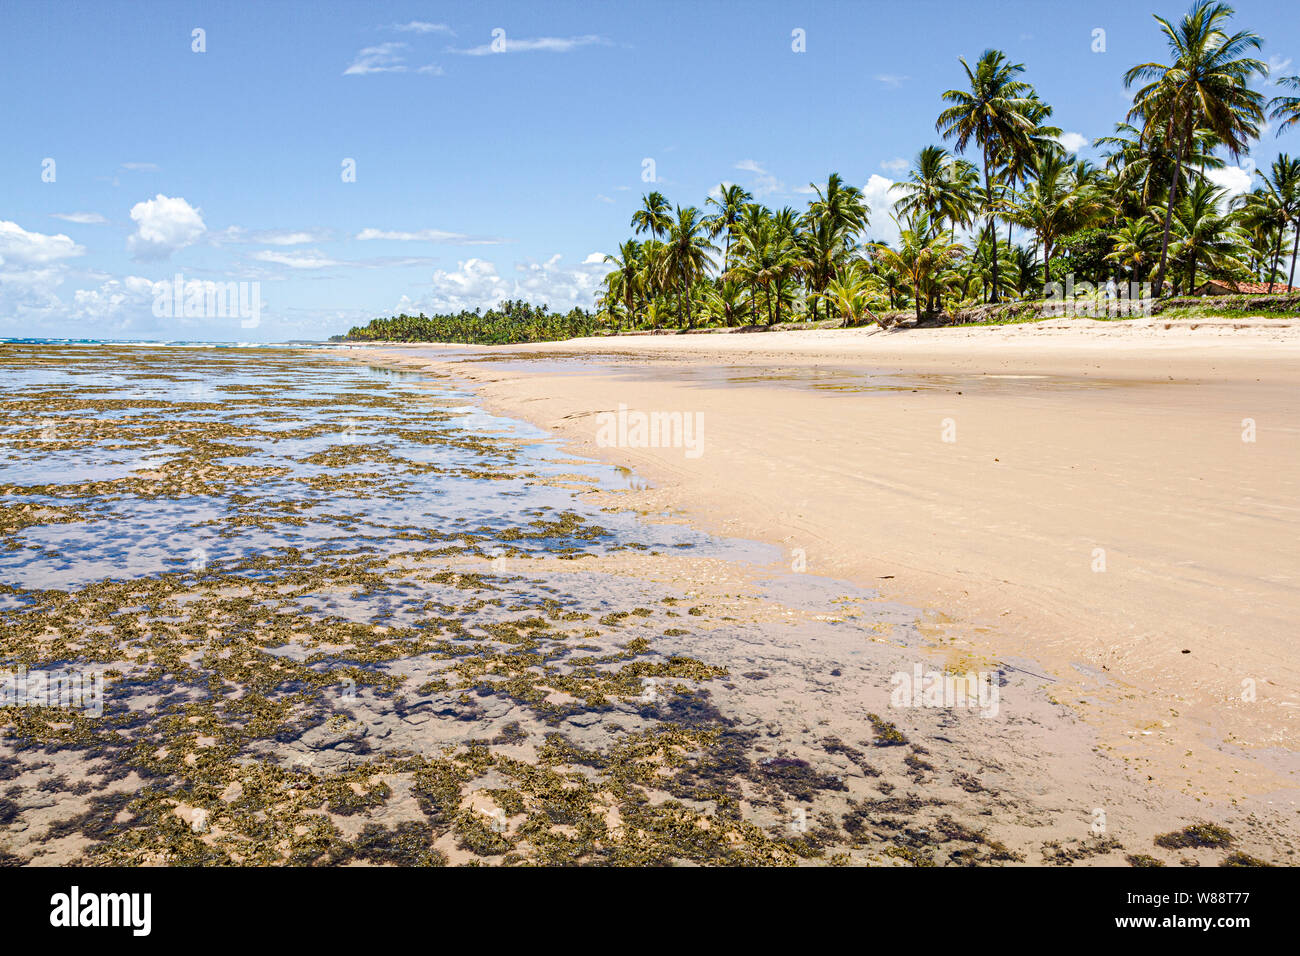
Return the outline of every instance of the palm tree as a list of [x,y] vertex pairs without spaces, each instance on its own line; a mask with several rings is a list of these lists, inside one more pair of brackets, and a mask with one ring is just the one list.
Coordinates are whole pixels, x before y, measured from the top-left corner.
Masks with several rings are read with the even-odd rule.
[[1108,260],[1115,262],[1119,267],[1127,270],[1132,281],[1140,281],[1146,270],[1150,269],[1158,257],[1158,249],[1160,242],[1160,225],[1146,215],[1138,218],[1126,218],[1122,227],[1110,237],[1112,242],[1113,250],[1104,257]]
[[782,227],[774,217],[755,214],[743,218],[738,228],[738,254],[731,268],[724,278],[733,278],[748,285],[754,292],[753,300],[756,308],[760,289],[767,307],[769,325],[776,321],[779,311],[781,286],[800,268],[802,262],[791,233]]
[[844,274],[832,280],[818,296],[827,302],[829,307],[838,312],[846,326],[862,325],[865,320],[873,321],[883,328],[883,324],[869,307],[872,300],[877,296],[881,281],[876,277],[867,275],[858,270],[847,270]]
[[[1286,154],[1281,154],[1271,165],[1269,174],[1262,176],[1271,204],[1276,207],[1281,224],[1278,233],[1279,250],[1283,232],[1288,225],[1295,229],[1296,234],[1293,245],[1288,283],[1289,287],[1294,285],[1297,252],[1300,248],[1300,159],[1293,159]],[[1270,274],[1268,292],[1272,292],[1273,278]],[[1274,268],[1278,259],[1275,255]]]
[[839,264],[846,257],[849,248],[844,230],[833,225],[828,218],[810,220],[807,228],[797,234],[797,243],[801,260],[800,266],[809,292],[810,316],[814,322],[817,318],[817,307],[820,294],[837,275]]
[[1018,296],[1022,298],[1039,284],[1037,257],[1036,251],[1031,248],[1017,246],[1012,249],[1010,258],[1013,268],[1011,275],[1011,281]]
[[[1003,207],[1010,198],[1014,196],[1017,184],[1025,184],[1040,156],[1050,153],[1059,154],[1064,152],[1063,147],[1055,140],[1062,132],[1059,128],[1045,125],[1045,121],[1051,116],[1052,108],[1041,101],[1032,87],[1028,87],[1026,98],[1029,102],[1024,113],[1033,125],[1025,136],[1012,139],[1002,144],[996,158],[1000,168],[998,178],[1004,182],[1002,202],[996,205]],[[1010,249],[1012,242],[1012,228],[1016,221],[1009,218],[1007,244]]]
[[643,207],[635,212],[630,222],[637,235],[649,230],[653,239],[659,239],[661,235],[666,234],[672,222],[669,203],[661,193],[654,191],[643,197]]
[[1053,247],[1061,236],[1089,227],[1103,213],[1094,188],[1087,184],[1088,170],[1070,162],[1065,155],[1058,150],[1040,153],[1030,171],[1033,179],[1008,207],[1007,216],[1012,222],[1033,230],[1042,249],[1045,281],[1049,280]]
[[798,231],[800,217],[796,210],[787,206],[771,214],[772,219],[778,229],[793,239]]
[[859,188],[845,185],[838,173],[831,173],[825,188],[810,183],[816,197],[802,218],[803,229],[796,233],[796,240],[803,257],[802,269],[808,289],[812,320],[816,320],[819,295],[838,274],[840,266],[855,244],[857,234],[866,226],[869,210]]
[[706,227],[700,212],[696,207],[676,208],[677,219],[669,225],[662,266],[665,286],[677,285],[680,318],[684,318],[688,329],[692,324],[692,315],[690,307],[690,291],[693,284],[705,276],[713,263],[710,254],[719,250],[708,241]]
[[706,206],[715,206],[717,211],[705,220],[711,239],[716,239],[718,235],[725,234],[725,240],[722,266],[723,272],[729,267],[731,242],[736,224],[739,220],[744,206],[752,199],[752,195],[739,185],[720,185],[718,196],[707,197]]
[[640,267],[637,276],[638,286],[646,303],[659,298],[665,291],[663,263],[666,257],[666,248],[664,243],[658,240],[652,239],[641,244],[639,257]]
[[894,250],[883,244],[875,245],[881,266],[894,269],[906,279],[913,296],[917,323],[921,321],[924,303],[925,312],[931,314],[935,311],[935,305],[944,290],[952,281],[951,268],[964,256],[965,248],[959,244],[946,242],[943,238],[933,235],[924,215],[900,230],[899,250]]
[[1246,238],[1234,223],[1234,216],[1219,213],[1226,192],[1203,180],[1197,181],[1179,203],[1174,215],[1176,238],[1170,249],[1170,258],[1183,269],[1183,293],[1194,294],[1198,267],[1204,265],[1206,270],[1222,274],[1246,271],[1246,266],[1238,258],[1246,249]]
[[965,298],[971,281],[978,280],[981,288],[981,303],[993,303],[1002,292],[1014,289],[1009,277],[1016,268],[1012,259],[1013,252],[1010,246],[998,239],[995,232],[981,231],[974,248],[964,262],[965,272],[962,278],[962,297]]
[[978,175],[971,163],[952,157],[944,147],[930,145],[923,148],[915,159],[907,180],[893,185],[890,190],[903,193],[894,206],[901,215],[912,220],[923,213],[927,216],[933,230],[937,233],[945,221],[952,223],[953,227],[969,225],[977,205],[974,195],[974,185]]
[[1258,189],[1254,192],[1236,197],[1232,204],[1237,210],[1237,223],[1246,235],[1249,252],[1249,265],[1252,278],[1258,280],[1262,277],[1264,264],[1269,262],[1274,245],[1274,229],[1267,211],[1256,204]]
[[[1160,201],[1174,169],[1174,151],[1167,143],[1161,128],[1151,128],[1145,138],[1142,131],[1128,123],[1118,123],[1115,128],[1115,135],[1095,139],[1094,146],[1111,148],[1110,152],[1103,153],[1106,168],[1115,178],[1114,191],[1126,201],[1125,213],[1132,212],[1137,219],[1152,203]],[[1184,163],[1190,175],[1194,168],[1202,174],[1206,170],[1223,168],[1225,161],[1213,155],[1215,135],[1207,129],[1194,130],[1192,141]]]
[[[1280,95],[1269,100],[1270,118],[1284,121],[1278,127],[1277,135],[1281,135],[1283,131],[1300,122],[1300,96],[1290,96]],[[1279,78],[1277,82],[1278,86],[1296,90],[1300,90],[1300,75]]]
[[1168,196],[1160,262],[1154,278],[1154,295],[1160,296],[1168,264],[1168,254],[1181,170],[1197,129],[1208,129],[1235,160],[1244,151],[1249,140],[1258,136],[1258,124],[1264,120],[1262,95],[1248,87],[1253,74],[1267,72],[1261,60],[1247,54],[1260,48],[1262,41],[1257,35],[1245,31],[1229,34],[1224,31],[1234,11],[1224,3],[1198,0],[1177,27],[1156,15],[1172,55],[1170,64],[1147,62],[1129,69],[1124,76],[1126,88],[1139,80],[1148,81],[1136,94],[1128,119],[1141,118],[1144,138],[1162,129],[1166,142],[1177,142]]
[[[1034,116],[1036,108],[1029,85],[1015,78],[1025,70],[1023,64],[1009,64],[1003,52],[989,49],[982,54],[973,71],[964,58],[959,59],[969,80],[969,90],[949,90],[943,94],[943,100],[952,104],[939,115],[936,127],[945,140],[953,139],[958,152],[964,152],[972,141],[982,148],[987,228],[991,234],[994,228],[993,164],[996,157],[1027,141],[1036,128]],[[997,294],[997,263],[994,259],[994,302]]]
[[709,316],[719,321],[725,326],[730,327],[736,325],[739,317],[743,315],[748,307],[746,291],[742,283],[733,279],[721,279],[716,282],[707,284],[704,289],[702,299],[704,309]]
[[1270,290],[1278,274],[1278,267],[1287,224],[1287,215],[1277,193],[1263,187],[1257,187],[1250,192],[1237,197],[1234,201],[1238,225],[1246,232],[1253,267],[1250,272],[1257,278],[1265,270]]
[[809,183],[817,198],[810,203],[807,215],[807,220],[823,222],[834,231],[843,231],[849,241],[867,225],[870,210],[863,197],[861,190],[853,186],[846,186],[839,174],[832,172],[829,177],[825,188]]
[[605,277],[611,295],[623,304],[629,317],[635,314],[635,304],[641,288],[641,246],[636,240],[628,240],[620,245],[618,255],[606,255],[603,260],[612,264],[615,268]]

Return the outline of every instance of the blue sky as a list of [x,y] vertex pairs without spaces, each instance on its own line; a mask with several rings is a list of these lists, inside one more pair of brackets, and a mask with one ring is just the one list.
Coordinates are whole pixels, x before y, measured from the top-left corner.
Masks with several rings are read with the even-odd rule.
[[[327,336],[380,314],[490,305],[505,295],[547,302],[556,309],[590,305],[603,271],[599,255],[615,249],[643,192],[656,187],[675,203],[700,205],[719,181],[740,182],[770,206],[805,204],[807,186],[835,171],[869,192],[875,238],[892,237],[886,192],[921,146],[934,142],[940,93],[963,80],[957,56],[973,59],[989,45],[1004,49],[1055,110],[1055,124],[1087,141],[1111,131],[1131,102],[1121,83],[1125,68],[1166,52],[1151,13],[1181,17],[1186,3],[1116,2],[732,2],[436,3],[51,3],[10,0],[0,6],[0,335],[269,341]],[[256,283],[262,306],[255,327],[232,317],[158,317],[153,284],[192,279]],[[1240,0],[1235,21],[1265,37],[1264,56],[1286,73],[1300,73],[1300,21],[1293,3]],[[1300,129],[1276,138],[1270,130],[1250,159],[1265,167],[1279,151],[1300,152]],[[1241,189],[1249,175],[1229,170],[1224,183]],[[193,29],[203,29],[206,52],[193,52]],[[1105,29],[1105,53],[1093,53],[1095,29]],[[496,29],[504,30],[505,53],[490,50]],[[806,51],[791,50],[795,29],[804,30]],[[653,159],[656,183],[642,181],[645,159]],[[342,181],[347,159],[355,161],[355,182]]]

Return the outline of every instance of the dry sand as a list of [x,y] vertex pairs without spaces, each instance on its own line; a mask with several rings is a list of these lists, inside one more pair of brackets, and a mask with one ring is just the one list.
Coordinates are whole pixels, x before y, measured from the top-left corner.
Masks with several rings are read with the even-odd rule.
[[[713,531],[803,550],[808,572],[867,584],[889,599],[924,608],[933,655],[956,672],[1027,660],[1051,681],[1050,694],[1090,725],[1099,751],[1123,762],[1126,772],[1183,799],[1267,807],[1295,830],[1300,787],[1296,724],[1300,718],[1300,658],[1294,649],[1300,598],[1300,327],[1290,321],[1155,321],[1118,322],[1075,320],[990,328],[883,333],[865,330],[724,335],[629,336],[495,349],[431,346],[356,349],[356,359],[450,374],[472,385],[487,408],[549,428],[574,452],[626,466],[651,483],[633,502],[648,514],[672,513]],[[682,448],[598,447],[597,414],[622,404],[633,410],[703,413],[703,454],[691,459]]]

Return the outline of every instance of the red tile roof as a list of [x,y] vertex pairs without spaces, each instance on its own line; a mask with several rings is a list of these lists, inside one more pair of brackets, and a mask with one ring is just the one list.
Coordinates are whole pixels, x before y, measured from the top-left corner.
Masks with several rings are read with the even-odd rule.
[[[1243,294],[1269,294],[1269,284],[1265,282],[1237,282],[1230,280],[1212,280],[1203,284],[1201,288],[1204,289],[1208,286],[1219,286]],[[1282,294],[1300,292],[1300,288],[1290,286],[1276,281],[1272,287],[1272,294]]]

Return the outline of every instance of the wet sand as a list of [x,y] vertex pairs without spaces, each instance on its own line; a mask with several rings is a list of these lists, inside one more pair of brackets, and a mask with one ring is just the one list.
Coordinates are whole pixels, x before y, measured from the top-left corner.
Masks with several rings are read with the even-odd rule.
[[[1013,617],[974,624],[952,593],[905,598],[920,576],[857,554],[872,538],[824,523],[820,494],[858,521],[855,487],[880,461],[853,457],[872,402],[949,400],[953,376],[851,358],[839,364],[699,358],[654,362],[645,344],[594,357],[578,347],[527,353],[421,349],[399,355],[312,350],[216,351],[73,346],[0,348],[0,751],[0,864],[376,865],[511,864],[1205,865],[1294,860],[1295,804],[1287,785],[1202,791],[1155,777],[1139,748],[1165,746],[1180,724],[1110,741],[1096,719],[1137,698],[1132,686],[1081,659],[1058,674],[1049,647],[1011,645]],[[592,408],[644,401],[706,414],[701,458],[657,461],[663,449],[575,448],[591,440]],[[12,670],[102,679],[101,707],[35,696]],[[1216,745],[1219,757],[1286,781],[1283,749]],[[899,681],[962,677],[974,699],[898,699]],[[840,460],[828,465],[814,448],[777,461],[773,441],[819,437]],[[768,536],[766,509],[798,523],[798,542]],[[600,403],[551,427],[575,388]],[[986,398],[1024,397],[1022,379],[988,380]],[[915,509],[890,518],[923,544]],[[512,418],[484,411],[484,399],[520,402]],[[819,430],[819,417],[848,406],[840,431]],[[694,468],[722,456],[710,490]],[[896,422],[899,455],[922,456]]]
[[[1087,725],[1097,747],[1155,795],[1178,794],[1206,804],[1262,806],[1295,834],[1300,778],[1296,734],[1300,668],[1293,644],[1300,601],[1300,397],[1300,335],[1290,321],[1077,322],[891,334],[858,332],[622,337],[490,350],[427,346],[356,350],[354,358],[426,369],[469,383],[489,408],[536,423],[564,439],[569,450],[630,468],[650,482],[634,501],[645,514],[670,514],[710,530],[778,545],[792,564],[803,550],[809,573],[847,579],[927,612],[922,628],[932,655],[955,669],[1031,661],[1048,694]],[[679,448],[599,447],[596,415],[623,405],[633,410],[701,412],[704,425],[703,454],[691,459]]]

